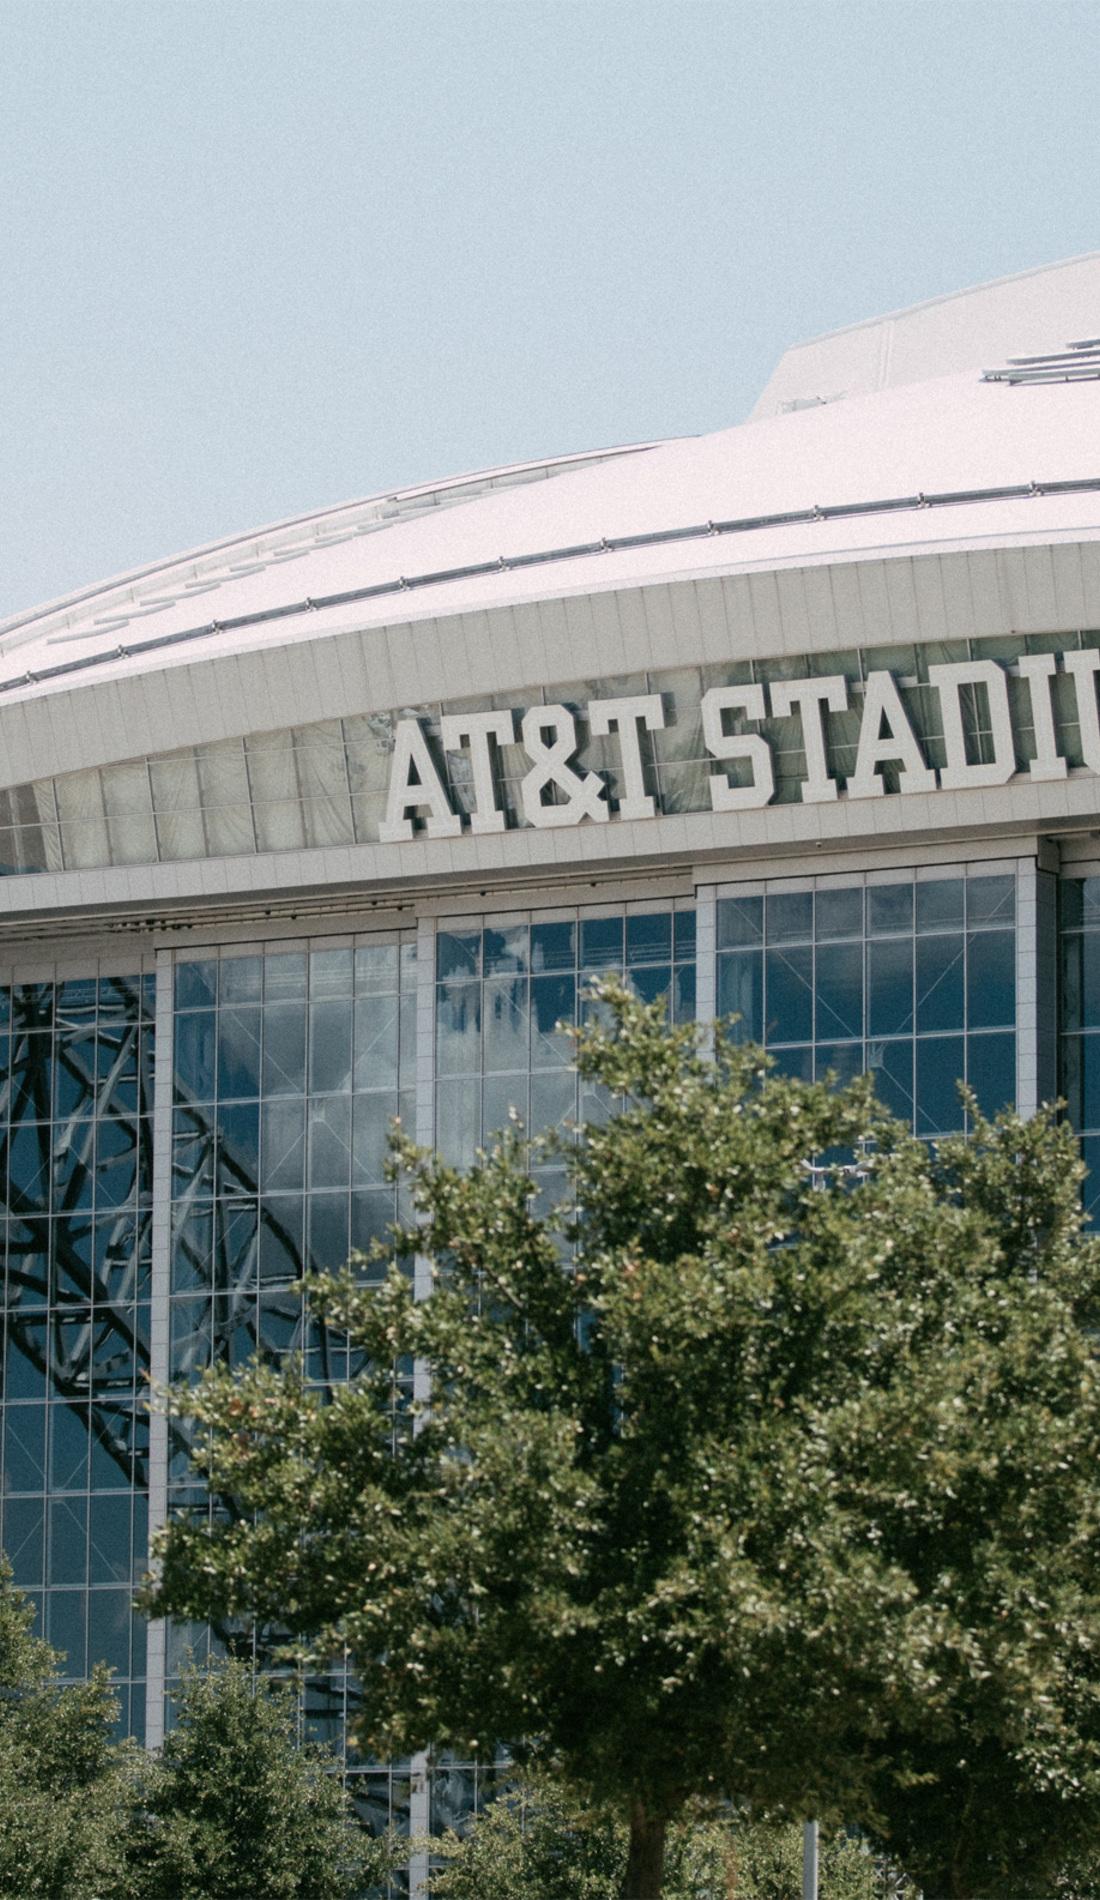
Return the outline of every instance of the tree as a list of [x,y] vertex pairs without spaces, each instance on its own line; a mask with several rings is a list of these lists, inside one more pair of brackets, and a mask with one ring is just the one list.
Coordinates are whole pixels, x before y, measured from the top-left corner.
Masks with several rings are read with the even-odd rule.
[[97,1670],[89,1683],[65,1687],[58,1680],[60,1656],[31,1633],[34,1610],[12,1583],[10,1567],[0,1562],[0,1894],[14,1900],[114,1900],[126,1891],[124,1830],[119,1827],[134,1785],[136,1755],[112,1745],[111,1732],[118,1711],[105,1670]]
[[[549,1777],[538,1777],[492,1803],[462,1839],[452,1834],[433,1845],[444,1866],[432,1883],[433,1900],[450,1900],[588,1900],[615,1900],[621,1890],[629,1846],[625,1825],[604,1809],[587,1808]],[[802,1829],[798,1824],[769,1823],[726,1814],[691,1813],[669,1830],[666,1900],[789,1900],[802,1889]],[[858,1843],[838,1832],[822,1843],[821,1900],[874,1900],[876,1890],[874,1862]]]
[[[148,1599],[160,1612],[243,1615],[289,1629],[318,1656],[349,1653],[364,1688],[361,1746],[402,1754],[435,1741],[478,1752],[521,1737],[630,1825],[623,1900],[657,1900],[669,1828],[695,1798],[725,1795],[756,1810],[861,1821],[916,1860],[923,1823],[906,1818],[989,1751],[964,1812],[945,1797],[936,1812],[950,1843],[934,1874],[952,1896],[1019,1892],[1004,1857],[964,1847],[996,1832],[995,1804],[1015,1806],[1041,1867],[1041,1834],[1084,1851],[1100,1831],[1096,1562],[1100,1381],[1088,1331],[1100,1305],[1098,1246],[1080,1236],[1073,1137],[1050,1119],[975,1121],[971,1139],[927,1148],[877,1110],[866,1082],[840,1092],[775,1076],[758,1050],[723,1045],[718,1062],[624,993],[606,988],[612,1019],[580,1034],[577,1065],[624,1103],[567,1154],[578,1213],[541,1216],[533,1206],[529,1143],[513,1132],[464,1176],[401,1142],[422,1224],[396,1237],[397,1266],[377,1291],[346,1274],[310,1290],[310,1301],[362,1356],[363,1371],[332,1393],[309,1387],[300,1369],[218,1369],[173,1401],[197,1426],[197,1466],[234,1511],[172,1523],[160,1544],[161,1578]],[[432,1261],[433,1296],[418,1304],[403,1268],[415,1250]],[[432,1370],[431,1406],[416,1413],[405,1377],[416,1358]]]
[[295,1706],[290,1691],[264,1682],[245,1663],[229,1661],[184,1674],[174,1725],[148,1775],[142,1806],[131,1835],[130,1858],[137,1900],[351,1900],[370,1881],[383,1877],[393,1860],[385,1843],[368,1843],[358,1831],[330,1754],[297,1742]]

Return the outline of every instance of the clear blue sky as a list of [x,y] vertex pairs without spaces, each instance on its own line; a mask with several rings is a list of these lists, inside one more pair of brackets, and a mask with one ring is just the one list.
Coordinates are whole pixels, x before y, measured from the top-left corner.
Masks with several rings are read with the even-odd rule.
[[785,343],[943,291],[1100,246],[1100,0],[400,0],[0,0],[0,615],[223,533],[395,485],[546,453],[718,427],[741,419]]

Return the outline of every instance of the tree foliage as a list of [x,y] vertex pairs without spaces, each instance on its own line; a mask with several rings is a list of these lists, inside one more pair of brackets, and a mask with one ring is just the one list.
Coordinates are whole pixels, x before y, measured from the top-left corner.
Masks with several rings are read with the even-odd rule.
[[[758,1810],[859,1821],[900,1854],[931,1895],[1040,1894],[1059,1857],[1096,1840],[1100,1821],[1097,1529],[1100,1384],[1090,1331],[1100,1306],[1097,1244],[1081,1237],[1074,1140],[1049,1117],[1001,1120],[929,1149],[878,1111],[866,1083],[840,1091],[774,1076],[758,1050],[726,1046],[718,1063],[627,995],[605,989],[611,1020],[581,1032],[577,1064],[624,1104],[566,1154],[577,1214],[537,1212],[524,1138],[513,1133],[465,1176],[402,1144],[422,1224],[397,1237],[397,1264],[380,1290],[339,1275],[309,1296],[362,1357],[359,1375],[331,1393],[310,1387],[300,1367],[219,1369],[173,1402],[198,1426],[198,1468],[235,1511],[169,1526],[152,1603],[180,1614],[240,1614],[290,1629],[318,1655],[350,1653],[364,1688],[363,1747],[402,1754],[437,1741],[475,1752],[523,1737],[631,1823],[625,1900],[660,1894],[666,1830],[692,1799],[720,1794]],[[404,1375],[417,1358],[432,1370],[431,1406],[414,1419]],[[417,1303],[405,1267],[415,1250],[432,1262],[433,1297]]]
[[230,1661],[188,1671],[181,1683],[174,1726],[148,1772],[141,1810],[133,1825],[130,1855],[136,1900],[348,1900],[387,1871],[393,1859],[386,1843],[368,1843],[356,1828],[329,1753],[297,1742],[295,1708],[290,1691],[256,1678],[247,1664]]
[[[434,1900],[529,1900],[618,1900],[625,1871],[629,1838],[623,1821],[605,1809],[587,1807],[551,1778],[538,1777],[492,1804],[462,1838],[452,1834],[431,1845],[443,1865],[431,1882]],[[670,1829],[665,1880],[666,1900],[790,1900],[802,1890],[802,1829],[798,1824],[750,1820],[746,1817],[691,1812]],[[820,1900],[876,1900],[875,1868],[867,1850],[838,1831],[822,1842]]]
[[125,1846],[118,1820],[127,1814],[135,1783],[136,1754],[112,1746],[111,1731],[118,1712],[106,1672],[99,1669],[88,1683],[64,1687],[59,1680],[59,1655],[32,1634],[33,1608],[12,1585],[10,1567],[0,1563],[0,1894],[15,1900],[112,1900],[125,1890]]
[[354,1826],[348,1804],[328,1756],[298,1746],[291,1700],[233,1663],[190,1672],[183,1682],[174,1729],[158,1756],[111,1740],[118,1709],[105,1671],[99,1669],[88,1684],[62,1685],[57,1652],[31,1634],[33,1609],[0,1568],[0,1900],[255,1900],[352,1900],[385,1875],[396,1861],[396,1844],[367,1842]]

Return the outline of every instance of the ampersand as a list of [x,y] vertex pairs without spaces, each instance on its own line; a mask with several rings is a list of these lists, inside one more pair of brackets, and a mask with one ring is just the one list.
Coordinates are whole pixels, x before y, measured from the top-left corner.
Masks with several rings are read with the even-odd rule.
[[[579,773],[569,765],[577,750],[575,719],[563,704],[530,707],[522,719],[522,741],[533,766],[521,783],[522,803],[527,822],[538,829],[577,825],[585,816],[604,823],[609,815],[603,782],[595,772]],[[552,787],[566,796],[564,802],[543,803],[543,793]]]

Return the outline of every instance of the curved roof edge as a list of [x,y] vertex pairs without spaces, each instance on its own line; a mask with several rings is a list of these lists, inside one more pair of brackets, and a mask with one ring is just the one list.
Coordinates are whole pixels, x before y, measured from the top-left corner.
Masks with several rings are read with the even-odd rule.
[[[406,520],[432,510],[456,506],[493,490],[501,490],[661,446],[660,441],[645,441],[504,465],[386,491],[282,519],[259,529],[235,533],[171,556],[161,557],[103,581],[91,582],[51,601],[19,611],[0,622],[0,648],[9,650],[44,632],[44,623],[53,622],[55,631],[63,633],[66,616],[99,600],[108,609],[112,596],[126,595],[132,606],[135,590],[177,577],[177,592],[201,592],[225,579],[233,554],[245,556],[248,566],[292,559],[319,545],[384,528],[395,520]],[[146,604],[165,604],[159,585]]]
[[853,323],[792,346],[784,353],[750,415],[750,421],[775,416],[797,408],[877,391],[995,362],[1008,356],[1058,348],[1079,338],[1100,336],[1100,250],[924,300],[910,307]]

